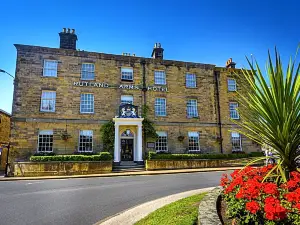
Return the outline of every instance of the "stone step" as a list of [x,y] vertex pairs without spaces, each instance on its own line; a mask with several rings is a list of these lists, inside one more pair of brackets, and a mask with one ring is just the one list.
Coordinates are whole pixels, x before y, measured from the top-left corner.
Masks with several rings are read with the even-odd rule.
[[140,172],[145,171],[145,168],[113,168],[112,172],[119,173],[134,172]]

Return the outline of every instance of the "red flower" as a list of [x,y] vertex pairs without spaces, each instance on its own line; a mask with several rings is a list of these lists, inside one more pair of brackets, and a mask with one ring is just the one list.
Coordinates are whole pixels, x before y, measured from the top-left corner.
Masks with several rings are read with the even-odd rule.
[[285,218],[286,218],[287,214],[286,216],[287,211],[284,207],[280,205],[280,200],[271,196],[270,196],[265,199],[265,207],[264,205],[265,217],[269,220],[281,220]]
[[274,183],[264,183],[263,187],[263,191],[267,194],[276,195],[278,194],[278,189],[276,184]]
[[298,182],[293,180],[289,180],[287,183],[287,186],[289,190],[295,189],[298,185]]
[[228,174],[223,174],[221,178],[220,184],[223,188],[224,186],[225,188],[226,184],[227,186],[230,181],[227,175]]
[[298,209],[300,212],[300,203],[298,203],[293,206]]
[[249,201],[251,202],[247,202],[246,205],[246,210],[250,211],[250,213],[254,214],[258,211],[260,207],[258,203],[255,201]]

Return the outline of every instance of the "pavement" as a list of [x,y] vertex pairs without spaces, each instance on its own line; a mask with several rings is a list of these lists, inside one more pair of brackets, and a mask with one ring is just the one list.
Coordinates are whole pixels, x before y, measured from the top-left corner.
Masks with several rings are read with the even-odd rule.
[[172,195],[148,202],[132,208],[118,214],[110,218],[108,218],[97,223],[94,225],[114,225],[118,224],[127,225],[132,225],[134,224],[148,215],[158,209],[166,205],[184,198],[201,193],[210,191],[216,187],[208,187],[210,188],[205,188],[188,191]]
[[188,169],[166,170],[145,171],[133,172],[117,172],[101,174],[76,175],[58,176],[51,176],[29,177],[0,177],[0,181],[8,181],[29,180],[36,180],[55,179],[59,179],[80,178],[85,178],[106,177],[110,177],[127,176],[148,175],[158,175],[167,174],[188,173],[206,172],[221,171],[225,171],[230,170],[241,169],[244,167],[220,167],[218,168],[208,168],[192,169]]
[[[188,191],[204,188],[218,186],[220,178],[224,171],[213,171],[209,172],[200,172],[153,175],[146,174],[138,176],[98,177],[91,177],[88,179],[68,179],[26,180],[10,181],[0,182],[0,225],[18,224],[27,225],[58,225],[62,224],[79,225],[85,225],[94,224],[139,205],[172,195]],[[226,171],[227,174],[232,171]]]

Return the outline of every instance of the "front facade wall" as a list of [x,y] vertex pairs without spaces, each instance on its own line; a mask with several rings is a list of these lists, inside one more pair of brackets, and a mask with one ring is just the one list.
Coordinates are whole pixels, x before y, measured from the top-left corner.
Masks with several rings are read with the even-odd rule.
[[[38,136],[39,130],[54,130],[53,151],[58,154],[69,154],[77,151],[79,130],[93,130],[93,150],[97,152],[103,149],[100,134],[101,125],[117,116],[121,95],[133,95],[133,104],[139,107],[140,111],[145,100],[149,107],[148,118],[154,122],[156,130],[168,132],[168,151],[173,152],[186,152],[188,145],[188,132],[197,131],[200,136],[200,147],[203,152],[220,152],[220,146],[216,95],[215,80],[215,69],[213,65],[189,63],[167,60],[144,59],[146,62],[145,67],[146,87],[158,86],[168,91],[158,91],[148,90],[145,95],[141,88],[143,81],[143,65],[139,62],[143,59],[136,57],[111,55],[61,49],[16,45],[17,51],[16,81],[14,95],[12,129],[12,140],[20,157],[27,157],[37,150]],[[109,84],[108,88],[87,86],[81,79],[81,63],[93,63],[95,67],[95,79],[87,82]],[[41,94],[43,90],[56,91],[56,101],[55,112],[40,112]],[[230,96],[225,91],[227,77],[226,70],[220,74],[220,90],[221,116],[222,122],[227,123],[226,114],[228,117],[228,97],[224,98],[224,94]],[[81,93],[92,93],[94,97],[94,114],[80,114],[80,97]],[[43,63],[45,59],[58,60],[57,77],[43,77]],[[186,114],[187,100],[196,98],[199,117],[195,118],[187,118]],[[154,104],[156,98],[166,98],[166,116],[155,116]],[[120,71],[122,67],[132,67],[134,76],[133,82],[125,82],[120,80]],[[155,70],[164,70],[166,75],[166,85],[154,85],[154,74]],[[186,73],[196,74],[197,88],[186,88],[185,79]],[[231,152],[230,134],[224,130],[223,145],[224,151]],[[139,86],[139,89],[131,90],[120,88],[120,85],[132,85]],[[62,140],[60,134],[67,129],[71,137],[67,140]],[[256,148],[249,147],[246,151],[256,151]],[[185,136],[183,141],[178,141],[178,136]],[[144,146],[144,152],[152,149]],[[80,81],[82,86],[73,84]],[[229,135],[228,139],[225,135]]]
[[[0,146],[1,148],[1,143],[7,143],[9,142],[10,132],[11,131],[10,124],[10,120],[11,122],[10,116],[0,111]],[[7,148],[4,148],[3,146],[2,151],[0,157],[0,170],[4,170],[5,169],[7,152]]]

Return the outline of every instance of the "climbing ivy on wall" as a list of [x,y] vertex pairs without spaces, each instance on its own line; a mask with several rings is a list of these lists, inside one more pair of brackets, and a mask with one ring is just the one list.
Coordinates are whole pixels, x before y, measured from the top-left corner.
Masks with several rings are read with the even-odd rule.
[[150,138],[157,139],[158,136],[154,127],[154,123],[148,118],[148,114],[149,108],[147,105],[143,105],[142,108],[142,116],[144,119],[142,123],[143,125],[143,129],[145,137],[143,138]]
[[114,124],[113,120],[110,120],[102,126],[100,130],[103,146],[103,150],[108,152],[113,153],[114,151],[114,141],[115,131]]

